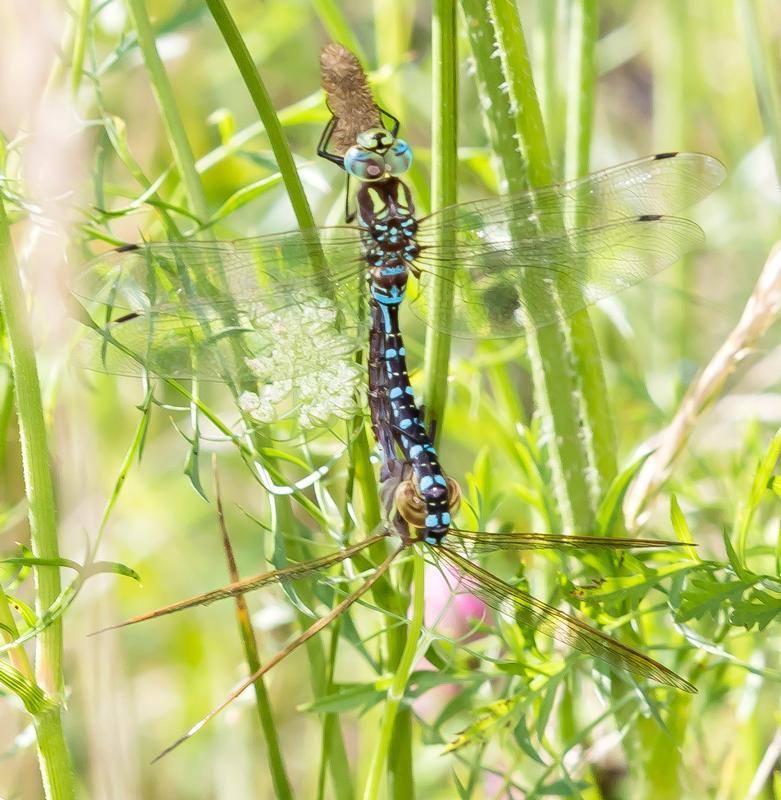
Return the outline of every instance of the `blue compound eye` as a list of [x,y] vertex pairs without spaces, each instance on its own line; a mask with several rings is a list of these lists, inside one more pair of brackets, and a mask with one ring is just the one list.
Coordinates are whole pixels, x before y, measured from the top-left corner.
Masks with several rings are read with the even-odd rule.
[[395,176],[405,173],[410,167],[413,160],[413,155],[410,146],[403,140],[397,139],[385,155],[385,163],[390,174]]
[[384,177],[385,173],[385,160],[381,155],[370,152],[359,146],[350,147],[344,156],[344,168],[347,173],[360,180],[369,182],[378,180]]

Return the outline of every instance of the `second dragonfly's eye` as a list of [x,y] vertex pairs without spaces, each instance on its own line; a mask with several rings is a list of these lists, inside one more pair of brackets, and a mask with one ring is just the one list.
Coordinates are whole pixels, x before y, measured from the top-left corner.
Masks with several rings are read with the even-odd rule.
[[362,181],[375,181],[384,177],[385,173],[385,160],[381,155],[370,152],[359,146],[354,146],[349,148],[344,157],[344,168],[349,174]]
[[404,173],[410,168],[413,159],[412,150],[405,140],[397,139],[385,155],[385,161],[390,174],[396,176]]

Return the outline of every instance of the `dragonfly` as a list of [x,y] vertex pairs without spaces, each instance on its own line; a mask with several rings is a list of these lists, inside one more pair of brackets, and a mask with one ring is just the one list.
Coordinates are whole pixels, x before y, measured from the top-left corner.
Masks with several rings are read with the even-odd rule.
[[[559,550],[654,548],[676,542],[517,532],[490,534],[460,530],[452,522],[461,497],[457,482],[445,475],[410,385],[399,317],[404,308],[436,329],[477,338],[516,337],[565,317],[653,275],[702,243],[704,234],[692,220],[669,215],[702,199],[724,179],[724,168],[716,159],[697,153],[661,153],[566,183],[507,196],[463,203],[419,218],[403,176],[412,164],[412,149],[399,135],[399,120],[370,103],[358,123],[333,113],[317,151],[359,182],[355,200],[357,223],[227,242],[149,243],[125,246],[96,260],[76,284],[75,293],[98,311],[85,355],[88,366],[120,374],[152,374],[164,379],[214,382],[231,388],[246,425],[316,428],[356,414],[356,388],[366,380],[372,426],[385,460],[385,480],[392,488],[393,523],[375,536],[325,557],[264,574],[131,620],[136,622],[275,583],[315,576],[389,536],[399,535],[401,543],[359,588],[244,683],[245,688],[370,590],[403,550],[422,545],[433,561],[456,575],[460,585],[517,621],[617,667],[690,692],[695,688],[662,664],[494,576],[473,561],[477,554],[499,550]],[[434,275],[453,284],[453,314],[433,315],[425,300]],[[369,348],[367,370],[361,369],[355,354]],[[416,296],[405,300],[409,281],[416,283]]]
[[[333,114],[317,149],[321,156],[339,165],[359,184],[355,198],[357,223],[278,233],[234,241],[131,243],[98,257],[76,282],[74,292],[90,310],[95,336],[86,338],[80,360],[90,368],[126,375],[153,374],[173,381],[190,380],[229,386],[237,404],[240,428],[260,427],[272,437],[287,438],[333,427],[335,420],[351,420],[364,411],[363,391],[396,396],[378,401],[376,409],[390,415],[391,426],[371,420],[386,461],[394,462],[394,448],[388,434],[402,428],[417,429],[415,408],[404,406],[409,385],[389,385],[389,374],[407,372],[399,316],[412,313],[433,328],[465,339],[512,339],[555,322],[654,275],[703,242],[703,233],[693,221],[673,215],[706,197],[725,177],[724,165],[710,156],[694,153],[661,153],[598,172],[571,182],[456,205],[419,217],[404,176],[413,162],[412,147],[398,136],[400,122],[375,104],[358,60],[340,45],[328,45],[321,59],[327,98]],[[453,288],[453,305],[447,314],[432,308],[428,301],[433,280],[447,281]],[[355,356],[369,349],[368,368],[361,367]]]

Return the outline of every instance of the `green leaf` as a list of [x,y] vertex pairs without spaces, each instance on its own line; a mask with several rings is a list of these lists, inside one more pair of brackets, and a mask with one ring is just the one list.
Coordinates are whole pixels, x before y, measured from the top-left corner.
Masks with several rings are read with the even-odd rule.
[[734,625],[742,626],[749,630],[756,625],[760,631],[781,614],[781,598],[770,593],[755,588],[737,601],[730,615],[730,622]]
[[365,710],[383,701],[386,697],[388,678],[380,681],[361,684],[337,684],[333,693],[318,698],[312,702],[299,705],[297,710],[318,713],[329,713],[350,711],[358,709]]
[[538,740],[543,741],[545,731],[554,703],[557,692],[566,673],[563,670],[556,673],[549,679],[545,688],[545,692],[542,698],[535,728]]
[[207,496],[201,482],[199,464],[199,440],[197,435],[193,440],[189,449],[184,469],[184,473],[188,478],[192,486],[195,490],[204,500],[208,502]]
[[540,797],[555,796],[560,796],[570,798],[575,797],[574,792],[581,792],[590,788],[591,784],[581,781],[573,781],[563,778],[539,787],[535,794]]
[[513,735],[516,742],[523,752],[524,752],[534,761],[542,765],[546,764],[532,744],[528,729],[527,730],[525,718],[522,718],[513,730]]
[[48,699],[42,689],[11,664],[0,659],[0,685],[4,686],[21,700],[28,712],[34,715],[39,714],[54,707],[55,703]]
[[261,179],[243,187],[230,196],[208,221],[204,227],[208,227],[213,225],[239,210],[253,200],[279,185],[283,179],[281,173],[275,173],[274,175]]
[[752,584],[748,582],[739,580],[728,580],[720,583],[712,572],[709,576],[693,579],[682,594],[682,601],[675,618],[682,623],[692,619],[699,619],[707,615],[717,619],[730,606],[734,605]]
[[745,564],[741,559],[736,551],[733,547],[729,534],[726,529],[722,529],[722,537],[729,561],[735,572],[742,580],[750,580],[752,574],[747,568]]
[[236,151],[236,155],[250,162],[255,165],[272,172],[276,172],[276,163],[271,155],[266,152],[261,153],[241,149]]
[[615,477],[607,491],[596,513],[596,525],[599,535],[606,536],[614,535],[617,527],[623,527],[621,518],[623,500],[630,483],[650,455],[650,451],[632,463]]

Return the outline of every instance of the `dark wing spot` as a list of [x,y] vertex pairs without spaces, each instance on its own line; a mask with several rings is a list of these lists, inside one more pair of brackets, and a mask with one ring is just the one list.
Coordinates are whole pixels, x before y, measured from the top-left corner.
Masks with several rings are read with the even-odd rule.
[[637,220],[642,222],[651,221],[657,221],[661,219],[661,215],[655,214],[645,214],[647,215],[642,215],[637,218]]
[[659,160],[671,158],[676,157],[679,153],[675,151],[670,151],[672,152],[667,152],[655,154],[654,159]]
[[135,251],[141,249],[139,245],[130,243],[132,244],[126,244],[119,247],[115,249],[115,252],[119,253]]
[[140,314],[136,312],[132,312],[120,317],[113,321],[115,324],[127,322],[136,318],[140,317]]

